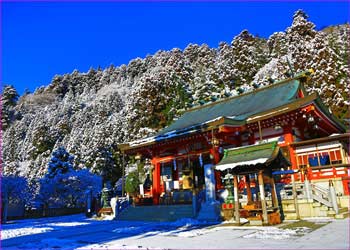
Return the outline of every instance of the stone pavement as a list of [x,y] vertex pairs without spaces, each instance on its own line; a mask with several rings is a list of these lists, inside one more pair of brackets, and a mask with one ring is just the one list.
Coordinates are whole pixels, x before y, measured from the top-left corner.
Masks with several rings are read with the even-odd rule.
[[349,230],[350,224],[350,218],[342,219],[333,221],[333,222],[300,238],[295,242],[297,248],[309,249],[313,248],[322,249],[350,249],[350,234]]
[[114,246],[133,246],[137,245],[141,248],[179,249],[335,249],[350,249],[349,236],[350,219],[346,219],[334,220],[331,223],[301,237],[281,239],[274,239],[268,238],[264,239],[248,238],[243,238],[243,236],[251,234],[257,231],[257,228],[242,227],[240,230],[236,227],[218,227],[203,234],[196,235],[192,237],[174,237],[154,234],[152,235],[141,235],[129,237],[114,241],[104,243],[99,247],[105,247],[112,250]]

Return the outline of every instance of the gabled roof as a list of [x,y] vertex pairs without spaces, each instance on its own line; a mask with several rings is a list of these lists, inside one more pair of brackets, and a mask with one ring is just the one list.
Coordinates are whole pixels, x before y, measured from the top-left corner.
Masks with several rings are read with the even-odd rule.
[[271,142],[267,143],[237,148],[229,149],[225,150],[224,156],[222,160],[217,164],[215,168],[220,171],[229,170],[230,172],[238,174],[254,172],[259,170],[268,168],[273,169],[279,169],[281,165],[286,166],[291,166],[290,162],[286,159],[278,146],[277,142]]
[[[324,105],[317,94],[307,95],[303,85],[299,80],[305,77],[311,72],[303,72],[292,78],[286,79],[271,85],[243,94],[201,106],[196,107],[187,111],[177,120],[154,136],[119,145],[119,149],[124,150],[152,145],[162,141],[170,140],[176,137],[186,136],[200,132],[209,130],[216,126],[225,125],[241,126],[252,123],[302,108],[309,104],[314,103],[326,116],[339,131],[345,131],[346,129],[336,117],[332,115]],[[304,97],[300,97],[298,93],[302,93]]]
[[244,94],[213,103],[194,108],[186,112],[177,120],[168,127],[159,132],[157,135],[163,135],[170,132],[180,130],[191,127],[199,126],[222,117],[228,118],[230,120],[230,124],[235,124],[239,125],[244,124],[247,118],[256,114],[270,110],[293,102],[296,100],[298,91],[300,88],[300,82],[296,79],[291,79],[293,80],[286,81],[272,85]]

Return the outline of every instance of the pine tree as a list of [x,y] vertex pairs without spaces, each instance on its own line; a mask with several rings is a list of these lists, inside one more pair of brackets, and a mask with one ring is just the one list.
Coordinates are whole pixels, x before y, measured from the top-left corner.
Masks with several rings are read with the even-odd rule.
[[76,70],[69,74],[55,76],[48,86],[39,88],[33,93],[21,97],[19,101],[14,97],[16,104],[9,107],[10,113],[2,117],[8,126],[3,135],[3,150],[4,170],[7,174],[16,173],[33,179],[45,176],[52,154],[52,150],[62,146],[75,156],[74,166],[80,169],[89,168],[99,173],[100,169],[109,168],[101,166],[111,166],[112,171],[107,174],[116,179],[121,176],[120,157],[116,157],[114,151],[117,144],[152,135],[169,124],[182,112],[187,108],[231,95],[236,95],[239,91],[252,90],[260,85],[271,84],[271,79],[282,79],[290,76],[289,60],[295,73],[312,68],[317,72],[312,77],[313,86],[306,86],[309,92],[318,92],[339,118],[349,118],[349,106],[350,80],[348,62],[349,48],[348,44],[350,31],[349,25],[329,28],[328,32],[315,30],[314,25],[303,11],[297,11],[294,16],[292,24],[285,31],[273,34],[267,41],[244,31],[233,39],[233,44],[221,43],[217,49],[204,45],[189,44],[183,51],[176,48],[170,51],[159,51],[155,54],[133,60],[128,65],[112,66],[104,70],[98,69],[83,73]]
[[70,155],[63,146],[58,148],[52,153],[52,157],[48,165],[48,169],[47,176],[49,178],[53,178],[57,175],[60,174],[64,174],[73,170],[73,164],[74,156]]
[[233,68],[234,66],[233,75],[233,80],[237,87],[244,84],[248,84],[252,81],[254,76],[258,71],[268,60],[265,52],[266,48],[265,42],[257,37],[255,37],[246,30],[243,30],[239,35],[234,38],[231,44],[232,48]]
[[1,116],[2,128],[4,130],[8,128],[10,124],[14,117],[14,107],[16,106],[18,99],[19,96],[15,88],[11,85],[5,85],[3,92],[1,96],[2,112]]
[[10,107],[14,107],[16,104],[19,96],[15,88],[11,85],[5,85],[2,96],[3,97],[2,102],[3,105]]

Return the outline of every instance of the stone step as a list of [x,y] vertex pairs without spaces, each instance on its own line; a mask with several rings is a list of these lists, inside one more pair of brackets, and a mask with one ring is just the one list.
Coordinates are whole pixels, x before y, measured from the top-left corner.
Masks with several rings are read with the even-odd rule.
[[295,208],[292,208],[288,209],[283,209],[283,212],[284,214],[289,213],[296,213],[296,209]]
[[320,208],[321,211],[329,211],[329,207],[322,205]]
[[340,208],[339,209],[339,213],[348,212],[348,210],[349,212],[348,207],[342,207]]
[[252,226],[262,226],[263,225],[263,221],[261,220],[249,220],[249,224]]
[[288,213],[284,214],[285,218],[283,219],[288,220],[296,220],[297,218],[297,214],[295,213]]
[[293,204],[293,206],[295,202],[294,199],[286,199],[282,200],[282,202],[283,206],[284,204],[288,205],[286,204]]
[[312,206],[315,207],[321,207],[321,203],[317,202],[313,202]]
[[[334,208],[323,207],[325,208],[321,207],[320,210],[323,211],[327,211],[327,216],[335,217],[336,216],[336,212],[332,209]],[[346,207],[342,207],[344,208],[339,208],[338,211],[338,215],[341,214],[346,213],[344,214],[348,213],[348,208]],[[341,215],[340,216],[341,218]]]
[[173,221],[182,218],[193,218],[192,205],[171,205],[167,206],[138,206],[134,207],[132,206],[127,209],[120,214],[117,219],[120,220],[135,220],[158,221]]
[[335,215],[334,218],[339,219],[343,219],[349,217],[349,212],[347,211],[348,212],[343,212]]
[[333,210],[329,210],[327,213],[327,215],[332,216],[334,217],[336,214],[337,213]]

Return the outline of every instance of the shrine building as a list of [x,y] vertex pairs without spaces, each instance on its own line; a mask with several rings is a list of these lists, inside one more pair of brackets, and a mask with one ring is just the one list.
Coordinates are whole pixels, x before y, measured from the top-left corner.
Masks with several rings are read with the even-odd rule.
[[293,219],[314,216],[337,216],[349,208],[349,168],[350,164],[349,153],[349,134],[344,126],[323,103],[317,94],[307,94],[303,86],[309,80],[310,70],[265,87],[258,88],[253,91],[200,106],[188,110],[170,125],[154,136],[118,145],[123,153],[149,162],[149,172],[152,185],[149,190],[142,190],[138,198],[134,200],[136,205],[171,206],[176,212],[176,205],[193,205],[193,217],[204,219],[233,219],[239,224],[241,218],[246,218],[253,225],[255,220],[267,224],[275,224],[284,219]]

